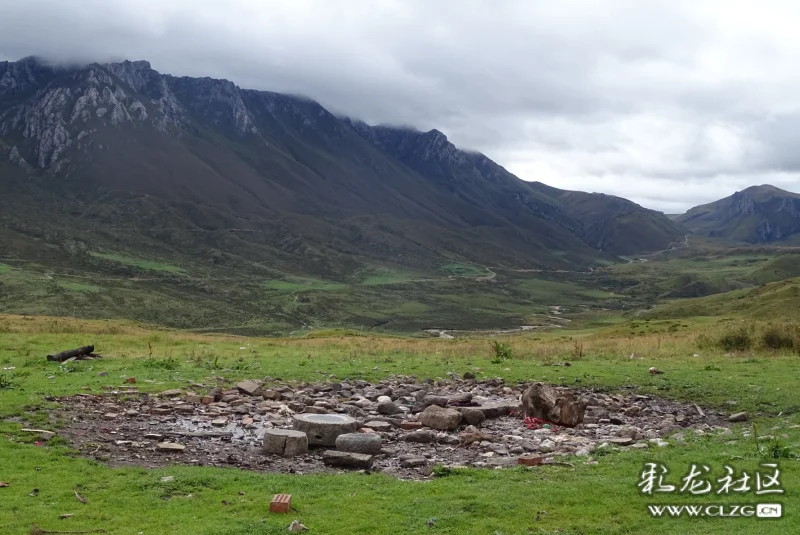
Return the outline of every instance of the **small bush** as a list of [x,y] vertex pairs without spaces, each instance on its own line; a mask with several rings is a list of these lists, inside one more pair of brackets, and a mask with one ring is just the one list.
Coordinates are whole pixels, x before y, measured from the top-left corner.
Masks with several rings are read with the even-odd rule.
[[797,329],[790,326],[782,325],[769,325],[760,337],[761,345],[766,349],[770,349],[775,350],[800,348]]
[[0,374],[0,390],[7,389],[11,389],[15,386],[12,380],[4,374]]
[[505,361],[513,357],[512,350],[508,344],[497,341],[490,342],[494,356],[491,362],[494,363],[500,363]]
[[717,340],[716,345],[722,349],[728,351],[747,351],[753,347],[753,337],[752,330],[747,327],[739,327],[730,330],[722,334]]
[[171,370],[175,370],[180,367],[180,362],[174,358],[170,357],[165,359],[149,358],[142,361],[142,366],[146,368],[152,369]]

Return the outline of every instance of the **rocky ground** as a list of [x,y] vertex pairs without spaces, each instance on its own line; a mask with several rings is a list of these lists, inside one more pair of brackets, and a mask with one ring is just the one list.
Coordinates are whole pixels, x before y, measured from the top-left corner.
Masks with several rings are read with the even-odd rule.
[[[359,431],[381,436],[381,453],[373,457],[372,470],[412,479],[429,477],[435,465],[484,467],[515,466],[521,458],[540,457],[544,463],[558,461],[569,455],[583,456],[577,462],[594,462],[592,455],[599,448],[654,448],[668,445],[667,436],[681,442],[680,434],[690,429],[699,434],[716,430],[727,420],[720,412],[704,411],[692,403],[688,405],[644,395],[610,395],[589,390],[570,390],[587,405],[583,423],[571,428],[525,421],[519,401],[528,384],[506,384],[500,379],[479,382],[472,378],[417,382],[413,378],[399,377],[372,384],[362,381],[331,383],[289,383],[276,380],[244,381],[229,389],[195,384],[184,390],[169,390],[155,396],[138,392],[134,384],[111,388],[101,394],[84,394],[56,399],[61,405],[60,415],[67,425],[58,433],[73,443],[83,454],[116,465],[160,466],[174,464],[229,466],[272,472],[305,473],[338,471],[323,462],[323,452],[334,447],[312,448],[308,453],[290,458],[262,452],[263,435],[268,428],[292,429],[294,413],[345,414],[357,419]],[[434,430],[420,423],[420,412],[431,405],[455,409],[462,413],[460,425],[447,430]]]

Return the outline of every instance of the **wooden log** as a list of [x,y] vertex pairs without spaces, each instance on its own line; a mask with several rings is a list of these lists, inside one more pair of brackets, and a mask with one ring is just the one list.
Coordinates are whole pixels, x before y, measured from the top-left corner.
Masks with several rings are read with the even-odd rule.
[[90,354],[94,351],[94,345],[89,345],[75,349],[69,350],[54,354],[47,355],[47,361],[53,361],[62,362],[70,358],[77,357]]

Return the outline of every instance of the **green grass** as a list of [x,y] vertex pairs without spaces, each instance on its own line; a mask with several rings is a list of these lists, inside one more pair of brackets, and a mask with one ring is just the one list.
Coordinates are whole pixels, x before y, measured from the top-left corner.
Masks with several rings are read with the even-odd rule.
[[[659,461],[682,475],[693,461],[709,464],[718,478],[724,464],[753,471],[761,460],[751,440],[741,435],[749,426],[735,426],[733,436],[687,435],[687,445],[599,456],[597,466],[574,459],[575,469],[563,467],[492,470],[462,470],[429,482],[400,481],[380,474],[312,475],[267,474],[231,469],[174,466],[156,469],[112,468],[78,457],[60,440],[38,447],[18,431],[25,424],[58,430],[59,423],[48,420],[46,396],[93,392],[133,374],[142,391],[154,392],[223,376],[230,381],[267,375],[299,380],[319,380],[320,372],[343,378],[379,379],[397,373],[436,378],[471,370],[481,378],[501,376],[510,381],[544,380],[558,384],[655,394],[728,410],[747,410],[758,421],[761,434],[774,434],[796,454],[800,447],[800,407],[795,388],[800,362],[794,354],[779,352],[726,356],[722,351],[700,350],[693,335],[685,330],[633,339],[614,329],[505,337],[515,356],[501,364],[492,364],[487,340],[419,340],[354,336],[332,331],[333,338],[299,340],[193,336],[171,331],[154,331],[120,322],[84,322],[60,319],[0,317],[0,360],[14,388],[0,391],[0,458],[14,461],[0,464],[0,479],[12,485],[1,490],[0,523],[8,533],[27,533],[32,523],[51,530],[107,529],[111,534],[166,533],[179,535],[284,533],[291,519],[298,518],[314,532],[330,534],[507,533],[631,534],[790,533],[799,532],[800,467],[795,459],[781,460],[784,495],[779,498],[787,517],[776,522],[747,519],[652,519],[646,512],[646,504],[757,503],[759,497],[640,496],[636,486],[644,462]],[[106,358],[60,366],[43,360],[46,353],[92,342]],[[291,493],[297,512],[279,516],[266,512],[273,493]],[[575,335],[586,345],[586,356],[575,361],[569,353]],[[690,328],[713,329],[707,322],[686,321]],[[654,365],[666,373],[653,377],[646,370]],[[74,498],[74,487],[89,501],[83,505]],[[551,367],[562,360],[572,360],[572,367]],[[38,498],[27,496],[34,487],[41,490]],[[633,349],[641,358],[630,360],[626,354]],[[62,513],[75,514],[70,520],[57,520]],[[175,476],[172,482],[160,483],[161,476]],[[738,402],[734,409],[724,403],[732,398]],[[651,322],[664,329],[670,322]],[[206,366],[216,359],[219,369]],[[155,351],[149,360],[149,343]]]
[[486,269],[473,265],[461,263],[451,263],[444,266],[445,270],[452,275],[460,277],[474,277],[489,276],[490,274]]
[[144,259],[131,257],[115,253],[108,253],[90,252],[89,254],[93,257],[147,270],[161,272],[176,274],[183,274],[186,272],[183,268],[169,264],[153,260]]
[[9,265],[0,263],[0,275],[2,275],[8,273],[11,269],[11,267]]
[[266,289],[281,292],[303,292],[315,290],[334,291],[342,290],[346,288],[346,284],[328,282],[310,279],[294,279],[289,281],[283,280],[273,280],[275,279],[264,282]]
[[59,287],[72,292],[87,293],[98,293],[102,291],[102,287],[96,285],[84,283],[69,281],[59,281],[58,283]]

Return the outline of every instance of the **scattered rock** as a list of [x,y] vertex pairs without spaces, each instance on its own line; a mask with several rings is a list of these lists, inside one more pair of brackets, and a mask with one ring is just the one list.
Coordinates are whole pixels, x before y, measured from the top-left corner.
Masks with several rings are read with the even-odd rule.
[[429,430],[423,429],[406,434],[403,438],[406,442],[423,443],[430,443],[434,442],[435,438],[435,434]]
[[483,410],[479,408],[469,407],[463,407],[456,409],[461,413],[462,417],[462,422],[471,425],[479,426],[481,424],[486,420],[486,416]]
[[251,380],[248,380],[237,383],[236,388],[244,394],[251,396],[255,396],[261,393],[262,383]]
[[412,456],[412,457],[401,460],[401,467],[406,468],[424,466],[429,462],[425,457],[417,456]]
[[404,430],[418,430],[423,428],[424,426],[422,422],[414,421],[404,421],[400,423],[400,428]]
[[446,431],[453,430],[457,428],[462,418],[461,414],[458,410],[441,407],[437,405],[431,405],[424,410],[419,416],[419,421],[424,425],[433,429]]
[[364,427],[371,429],[378,432],[386,432],[391,431],[392,427],[394,427],[390,423],[382,421],[369,421],[364,424]]
[[329,466],[333,466],[357,469],[370,469],[373,462],[373,455],[332,450],[328,450],[323,453],[322,457],[323,463]]
[[607,441],[613,445],[622,446],[628,446],[634,443],[636,441],[631,437],[620,437],[616,438],[612,438]]
[[168,442],[162,442],[157,445],[157,450],[164,452],[183,452],[186,447],[180,444]]
[[176,397],[181,395],[182,391],[181,389],[172,389],[164,391],[160,395],[160,396],[165,397]]
[[743,422],[748,420],[748,416],[747,412],[741,412],[733,414],[728,418],[729,423],[730,422]]
[[390,401],[388,402],[382,402],[378,404],[377,408],[378,414],[389,415],[393,415],[398,414],[404,412],[394,403]]

